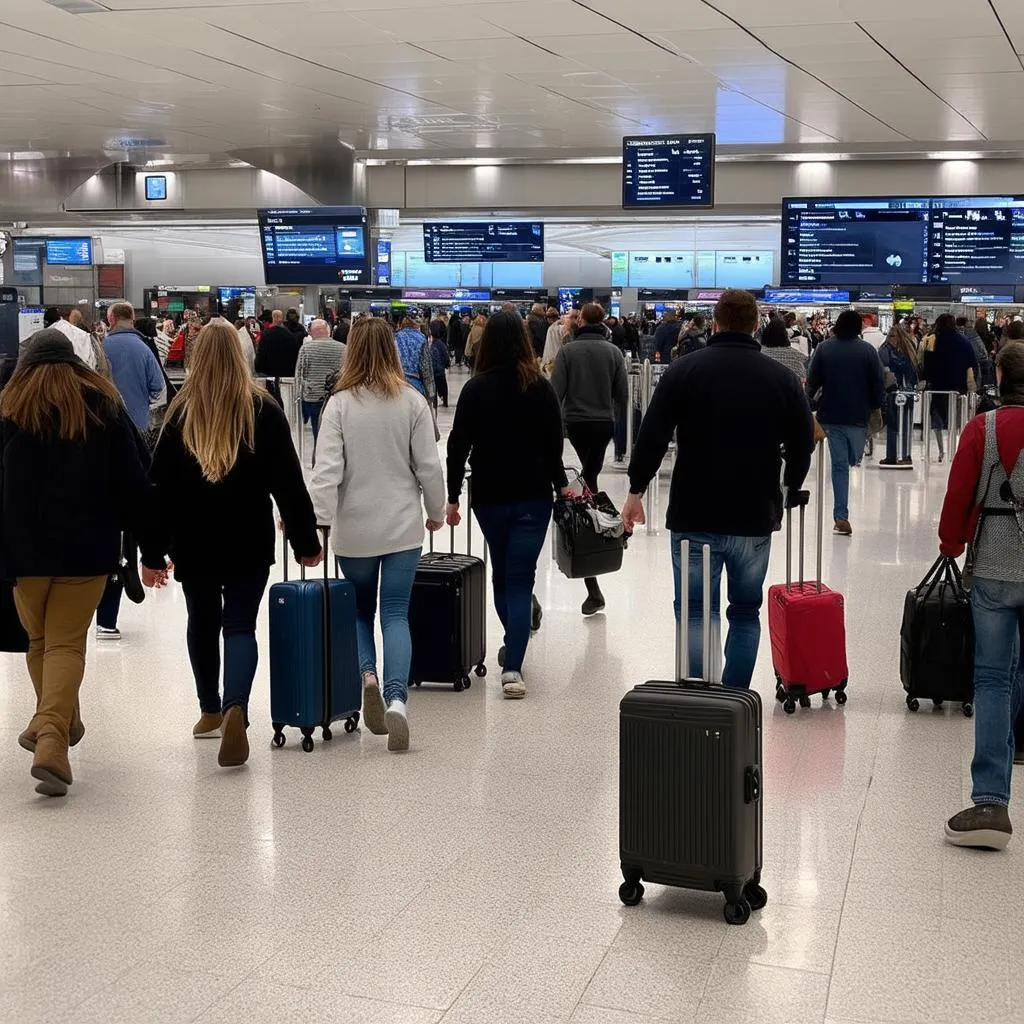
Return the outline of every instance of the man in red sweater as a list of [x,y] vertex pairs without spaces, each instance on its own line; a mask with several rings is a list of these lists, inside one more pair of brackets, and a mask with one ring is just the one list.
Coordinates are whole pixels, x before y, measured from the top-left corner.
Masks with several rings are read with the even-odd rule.
[[952,817],[945,826],[946,839],[954,845],[1003,850],[1013,834],[1008,812],[1012,768],[1015,758],[1014,720],[1024,704],[1024,667],[1021,656],[1024,643],[1024,343],[1009,344],[999,355],[996,371],[1002,406],[996,411],[974,418],[964,429],[951,471],[939,528],[940,551],[951,558],[961,556],[969,540],[973,549],[973,580],[971,598],[975,632],[975,751],[972,764],[973,806]]

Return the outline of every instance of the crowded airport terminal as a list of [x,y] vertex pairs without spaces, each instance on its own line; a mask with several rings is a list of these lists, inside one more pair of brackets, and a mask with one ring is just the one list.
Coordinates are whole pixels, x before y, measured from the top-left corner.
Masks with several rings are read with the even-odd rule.
[[64,0],[0,0],[0,1024],[946,1024],[1024,1023],[1024,841],[1012,839],[1024,754],[1024,8],[1022,0]]

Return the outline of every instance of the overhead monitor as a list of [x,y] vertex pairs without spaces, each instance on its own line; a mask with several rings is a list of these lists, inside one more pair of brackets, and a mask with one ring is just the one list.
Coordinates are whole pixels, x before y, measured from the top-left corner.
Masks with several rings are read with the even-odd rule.
[[715,133],[690,135],[628,136],[623,139],[622,204],[624,208],[710,207],[714,205]]
[[370,285],[372,281],[366,210],[360,207],[320,207],[312,208],[267,209],[258,211],[264,269],[267,285]]
[[849,304],[851,300],[851,294],[849,290],[824,289],[786,289],[766,288],[764,292],[764,301],[769,304],[786,305],[815,304],[822,303]]
[[82,266],[90,266],[92,262],[92,238],[51,238],[46,240],[46,260],[49,265]]
[[544,224],[539,222],[436,222],[423,224],[425,261],[433,263],[500,262],[544,262]]
[[[694,276],[694,251],[639,251],[633,250],[626,254],[626,268],[627,284],[622,286],[641,288],[692,288],[696,283]],[[613,286],[619,286],[616,281],[613,274]]]
[[1018,196],[954,197],[904,197],[784,199],[782,215],[783,285],[827,286],[888,285],[969,285],[989,287],[1024,283],[1024,197]]
[[168,199],[167,178],[165,175],[148,175],[144,177],[145,197],[146,201],[162,201]]
[[12,280],[8,283],[24,286],[40,286],[42,282],[42,262],[46,247],[46,239],[37,237],[19,237],[12,240]]
[[715,286],[721,288],[760,289],[771,283],[774,278],[774,254],[771,250],[751,251],[715,250]]

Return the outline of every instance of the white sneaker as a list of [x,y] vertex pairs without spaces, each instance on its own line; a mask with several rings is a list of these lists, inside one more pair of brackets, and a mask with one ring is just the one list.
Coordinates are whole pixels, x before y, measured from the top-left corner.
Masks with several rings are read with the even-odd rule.
[[120,630],[116,628],[112,629],[108,629],[97,625],[96,630],[96,639],[104,641],[118,641],[122,638]]
[[525,697],[526,693],[526,685],[520,672],[507,672],[502,674],[501,679],[502,688],[505,699],[521,699]]
[[407,751],[409,747],[409,728],[406,705],[403,701],[393,700],[388,705],[385,715],[385,719],[388,735],[388,751]]

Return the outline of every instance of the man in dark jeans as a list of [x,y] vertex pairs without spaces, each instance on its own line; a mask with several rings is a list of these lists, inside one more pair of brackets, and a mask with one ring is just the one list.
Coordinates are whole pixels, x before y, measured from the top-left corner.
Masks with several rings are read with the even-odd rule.
[[675,361],[661,379],[640,430],[629,471],[630,494],[621,514],[628,530],[646,521],[641,497],[661,465],[674,432],[678,445],[667,518],[671,536],[677,622],[680,616],[681,573],[680,547],[683,540],[690,541],[688,646],[691,677],[705,676],[712,670],[702,663],[703,580],[702,575],[702,544],[711,546],[712,621],[719,621],[718,597],[723,566],[728,573],[728,632],[722,683],[735,688],[750,687],[760,639],[760,612],[772,533],[780,524],[782,498],[779,485],[784,450],[786,494],[798,495],[809,468],[813,449],[813,420],[799,379],[787,366],[764,357],[752,335],[758,324],[757,303],[749,292],[730,290],[724,293],[714,312],[714,334],[706,348]]
[[[583,480],[591,491],[598,492],[598,478],[603,466],[608,446],[613,439],[616,415],[625,416],[628,399],[628,385],[625,361],[622,352],[608,340],[608,332],[604,325],[605,311],[599,304],[589,303],[581,311],[581,326],[573,339],[562,346],[556,358],[551,383],[562,405],[567,435],[581,462]],[[588,596],[582,606],[582,613],[587,617],[605,608],[605,600],[596,578],[586,578]]]

